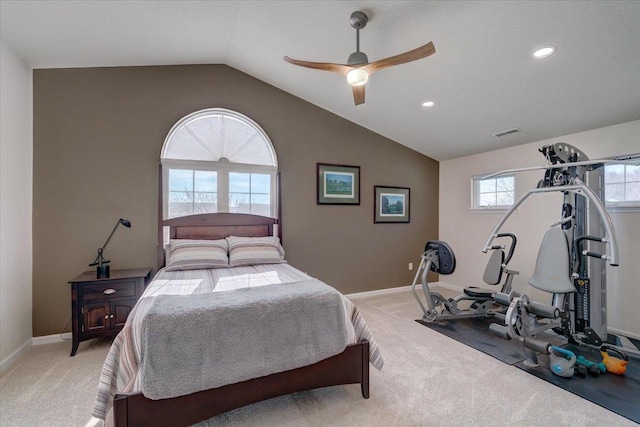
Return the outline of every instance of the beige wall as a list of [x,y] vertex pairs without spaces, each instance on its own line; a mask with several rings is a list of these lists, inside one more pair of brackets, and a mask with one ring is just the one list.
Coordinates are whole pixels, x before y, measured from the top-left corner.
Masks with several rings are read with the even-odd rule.
[[33,148],[32,127],[32,69],[4,41],[0,40],[0,91],[2,95],[0,105],[0,362],[0,370],[8,365],[19,352],[31,343],[32,331],[32,163]]
[[[490,172],[521,167],[544,165],[544,159],[537,149],[545,145],[562,141],[578,147],[593,159],[640,152],[640,120],[537,142],[441,162],[440,167],[440,238],[450,243],[458,259],[456,272],[449,276],[441,276],[440,280],[446,283],[463,287],[470,285],[487,287],[481,279],[489,255],[485,255],[481,251],[491,231],[503,213],[482,213],[470,212],[471,176]],[[618,240],[620,255],[620,267],[607,269],[608,320],[610,329],[627,332],[634,336],[640,336],[640,287],[638,283],[640,272],[638,253],[640,238],[640,212],[610,212]],[[518,209],[501,229],[516,234],[519,239],[515,254],[509,266],[522,273],[514,279],[514,289],[546,302],[547,294],[533,289],[526,283],[533,273],[538,249],[546,228],[560,218],[561,195],[557,194],[536,195]],[[521,173],[516,176],[517,198],[533,187],[543,175],[541,171]]]
[[[294,266],[329,283],[344,293],[372,290],[409,284],[412,278],[408,263],[417,261],[426,240],[438,237],[438,163],[431,159],[234,69],[220,65],[34,70],[34,229],[33,307],[34,337],[60,332],[70,318],[70,293],[67,281],[86,269],[119,217],[131,220],[133,228],[118,230],[105,253],[113,268],[154,266],[156,249],[157,197],[157,167],[164,138],[173,124],[188,113],[208,107],[223,107],[241,112],[256,121],[269,135],[277,152],[282,178],[283,241],[289,262]],[[356,165],[361,166],[361,206],[316,206],[316,162]],[[411,188],[411,224],[373,224],[373,185],[407,186]]]

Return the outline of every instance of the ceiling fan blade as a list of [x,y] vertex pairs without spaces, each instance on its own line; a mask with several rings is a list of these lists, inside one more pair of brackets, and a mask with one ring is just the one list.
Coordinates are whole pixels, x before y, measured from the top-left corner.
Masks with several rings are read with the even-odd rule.
[[356,106],[364,103],[365,101],[365,85],[360,85],[362,86],[352,86],[353,90],[354,100],[354,102]]
[[353,67],[347,65],[341,64],[329,63],[313,62],[297,60],[291,58],[286,55],[283,59],[287,62],[296,65],[304,67],[309,68],[327,71],[337,73],[342,75],[346,75]]
[[371,75],[371,74],[387,67],[401,64],[413,61],[427,57],[435,53],[435,47],[431,41],[428,44],[404,53],[370,63],[361,67]]

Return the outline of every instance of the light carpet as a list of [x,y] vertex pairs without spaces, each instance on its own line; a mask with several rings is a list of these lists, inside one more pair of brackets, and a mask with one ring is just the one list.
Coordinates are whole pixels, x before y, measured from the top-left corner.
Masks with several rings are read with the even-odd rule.
[[[398,292],[371,296],[357,296],[352,298],[367,322],[380,346],[386,364],[381,372],[371,368],[371,398],[366,400],[361,397],[359,385],[338,386],[292,394],[241,408],[200,423],[198,427],[231,426],[486,426],[494,425],[541,426],[631,426],[636,424],[616,414],[414,322],[420,315],[420,310],[407,288]],[[109,340],[94,340],[82,344],[75,357],[69,358],[70,342],[33,346],[11,367],[0,375],[0,426],[83,426],[90,418],[101,367],[109,347]],[[443,294],[451,291],[439,289]]]

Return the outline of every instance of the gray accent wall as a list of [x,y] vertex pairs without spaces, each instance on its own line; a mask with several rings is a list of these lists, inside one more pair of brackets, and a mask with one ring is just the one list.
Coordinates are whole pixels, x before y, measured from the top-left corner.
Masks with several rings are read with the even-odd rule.
[[[438,207],[439,167],[436,161],[226,65],[175,66],[34,70],[33,277],[33,336],[60,333],[71,317],[69,280],[85,270],[119,218],[131,219],[132,229],[119,228],[105,252],[112,269],[155,266],[158,193],[158,166],[161,147],[171,126],[186,114],[205,108],[220,107],[241,112],[256,121],[269,136],[277,152],[281,175],[283,240],[287,261],[297,268],[332,285],[344,294],[409,285],[415,271],[408,271],[408,262],[417,266],[426,240],[438,238]],[[361,166],[361,204],[357,206],[316,205],[316,166],[317,162]],[[407,224],[373,224],[373,189],[374,185],[411,187],[411,222]],[[336,96],[344,96],[345,83],[336,78]],[[367,104],[357,107],[366,113]]]

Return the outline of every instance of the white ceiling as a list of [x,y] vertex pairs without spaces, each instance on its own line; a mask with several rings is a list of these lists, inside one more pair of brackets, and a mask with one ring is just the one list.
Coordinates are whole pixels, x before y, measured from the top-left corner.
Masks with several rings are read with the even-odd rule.
[[[1,38],[35,68],[224,63],[436,159],[442,160],[640,119],[640,1],[476,2],[368,1],[1,1]],[[283,56],[312,61],[345,63],[349,54],[355,50],[355,31],[349,25],[350,13],[361,9],[369,15],[369,24],[361,32],[361,48],[372,61],[397,54],[433,41],[438,52],[429,58],[386,69],[374,75],[367,84],[366,104],[354,107],[351,91],[344,78],[336,74],[297,67],[282,61]],[[533,60],[531,52],[543,43],[555,45],[558,53],[544,60]],[[515,127],[523,132],[497,139],[492,134]],[[420,105],[425,100],[435,101],[435,107],[428,109]]]

